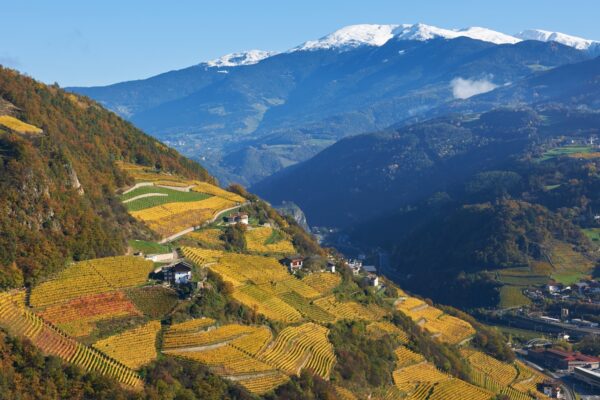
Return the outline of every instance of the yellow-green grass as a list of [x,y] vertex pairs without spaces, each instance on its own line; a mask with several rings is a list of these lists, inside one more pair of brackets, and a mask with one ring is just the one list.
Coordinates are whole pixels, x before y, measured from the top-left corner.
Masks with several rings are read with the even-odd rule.
[[589,229],[584,229],[582,230],[583,232],[592,243],[592,244],[595,250],[596,249],[600,248],[600,228],[587,228]]
[[553,247],[550,255],[554,271],[552,274],[552,278],[564,284],[571,284],[576,282],[590,273],[593,267],[593,262],[582,254],[574,250],[572,245],[564,242],[556,242]]
[[11,130],[19,133],[28,134],[39,134],[43,132],[43,130],[33,125],[24,122],[18,119],[11,116],[6,115],[2,115],[0,118],[0,125],[1,125]]
[[542,161],[544,161],[563,156],[568,156],[574,154],[590,153],[593,149],[588,146],[564,146],[549,150],[544,153],[540,159]]
[[523,293],[525,287],[521,286],[504,285],[500,289],[500,302],[499,304],[501,308],[508,308],[517,307],[530,304],[531,303],[530,299],[526,297]]

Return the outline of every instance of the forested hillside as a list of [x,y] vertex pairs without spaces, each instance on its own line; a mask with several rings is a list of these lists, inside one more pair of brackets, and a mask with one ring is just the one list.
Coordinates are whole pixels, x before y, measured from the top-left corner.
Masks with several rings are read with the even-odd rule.
[[32,132],[16,125],[0,121],[0,249],[0,287],[20,286],[57,271],[69,260],[80,260],[123,253],[128,236],[145,229],[128,216],[124,207],[116,200],[115,189],[133,181],[117,167],[114,161],[122,160],[134,162],[181,174],[187,177],[212,182],[213,180],[203,168],[183,157],[90,100],[67,93],[56,87],[43,85],[12,70],[0,68],[0,115],[7,116],[39,128]]

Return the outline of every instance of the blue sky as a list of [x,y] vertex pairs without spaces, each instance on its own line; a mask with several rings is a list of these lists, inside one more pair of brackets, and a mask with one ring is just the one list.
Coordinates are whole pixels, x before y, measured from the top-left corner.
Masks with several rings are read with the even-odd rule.
[[345,1],[329,0],[258,0],[200,1],[106,0],[94,2],[88,1],[35,0],[15,1],[0,0],[3,20],[0,26],[0,64],[15,68],[47,83],[57,82],[61,85],[99,85],[146,77],[159,73],[192,65],[231,52],[254,48],[279,51],[285,50],[309,39],[315,39],[346,25],[360,23],[409,23],[420,22],[450,28],[482,26],[512,34],[529,27],[559,31],[600,41],[600,3],[596,0],[505,0],[501,1],[467,0],[394,0]]

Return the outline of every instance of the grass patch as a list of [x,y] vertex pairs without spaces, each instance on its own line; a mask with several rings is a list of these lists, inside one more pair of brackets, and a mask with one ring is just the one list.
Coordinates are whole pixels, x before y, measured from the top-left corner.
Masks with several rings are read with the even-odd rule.
[[541,338],[546,336],[542,333],[518,328],[503,326],[505,325],[491,325],[500,330],[505,336],[512,336],[513,340],[517,340],[524,343],[532,339]]
[[600,242],[600,228],[590,228],[586,229],[582,229],[583,232],[588,238],[590,240],[593,242]]
[[266,245],[273,244],[277,243],[285,239],[285,237],[282,233],[282,232],[277,229],[272,229],[271,235],[267,238],[264,244]]
[[589,153],[593,151],[592,147],[588,146],[564,146],[549,150],[542,154],[540,161],[544,161],[563,156],[568,156],[572,154],[580,154]]
[[571,285],[578,282],[583,278],[589,275],[581,272],[574,271],[572,272],[559,272],[552,275],[552,278],[558,282],[562,283],[564,285]]
[[161,319],[174,309],[178,302],[178,298],[177,294],[174,290],[160,286],[155,286],[151,287],[130,289],[126,293],[129,298],[140,311],[145,315],[153,319]]
[[517,307],[530,304],[531,302],[521,291],[525,288],[521,286],[504,285],[500,289],[500,308],[506,308]]
[[172,248],[170,246],[148,241],[140,240],[129,240],[129,246],[135,251],[143,252],[145,254],[162,254],[167,253],[172,251]]
[[156,196],[146,197],[141,198],[125,203],[125,205],[129,211],[138,211],[149,208],[169,203],[182,202],[193,202],[206,199],[213,196],[208,194],[193,191],[187,192],[153,186],[144,186],[136,189],[120,197],[122,201],[126,201],[142,195],[156,194]]

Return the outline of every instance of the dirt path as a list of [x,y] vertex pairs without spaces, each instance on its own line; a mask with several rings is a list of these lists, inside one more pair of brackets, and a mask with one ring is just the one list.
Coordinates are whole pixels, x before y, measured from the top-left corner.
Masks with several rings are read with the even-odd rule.
[[220,348],[225,346],[232,340],[228,340],[228,341],[221,342],[214,344],[199,346],[192,347],[174,348],[166,350],[163,350],[163,353],[180,352],[199,352]]
[[224,375],[223,377],[232,381],[236,381],[252,379],[278,374],[280,372],[277,370],[270,370],[268,371],[260,372],[244,374],[230,375]]

